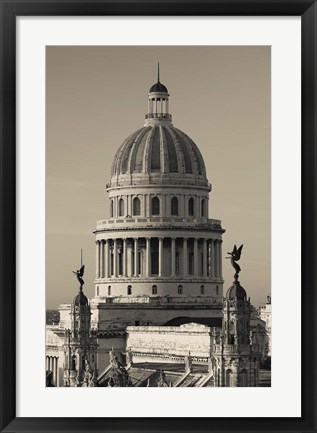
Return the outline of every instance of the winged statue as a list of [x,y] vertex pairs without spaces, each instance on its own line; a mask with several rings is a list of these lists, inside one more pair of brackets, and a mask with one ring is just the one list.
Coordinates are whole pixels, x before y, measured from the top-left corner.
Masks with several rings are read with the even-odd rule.
[[85,283],[82,277],[83,277],[84,273],[85,265],[82,265],[80,269],[72,272],[76,275],[78,282],[79,280],[81,290],[82,288]]
[[241,270],[241,269],[238,263],[235,263],[240,260],[243,244],[238,248],[235,244],[232,252],[228,252],[226,253],[230,255],[230,257],[225,257],[231,259],[231,264],[235,270],[235,274],[234,277],[238,279],[238,275]]

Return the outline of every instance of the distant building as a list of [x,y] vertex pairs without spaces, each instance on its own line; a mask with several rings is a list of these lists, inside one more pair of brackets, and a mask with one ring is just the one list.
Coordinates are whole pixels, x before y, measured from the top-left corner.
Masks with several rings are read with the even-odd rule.
[[271,357],[271,331],[272,313],[271,296],[267,296],[267,301],[264,305],[260,306],[259,310],[260,318],[265,322],[268,339],[268,356]]

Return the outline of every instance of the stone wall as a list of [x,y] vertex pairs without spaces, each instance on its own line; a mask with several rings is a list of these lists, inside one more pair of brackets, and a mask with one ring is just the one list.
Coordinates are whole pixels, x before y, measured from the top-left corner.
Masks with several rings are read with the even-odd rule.
[[178,327],[144,326],[129,326],[127,329],[127,350],[131,350],[133,355],[137,354],[178,356],[185,357],[190,351],[191,357],[209,358],[212,351],[212,341],[211,328],[201,324],[189,323],[191,324],[182,325]]

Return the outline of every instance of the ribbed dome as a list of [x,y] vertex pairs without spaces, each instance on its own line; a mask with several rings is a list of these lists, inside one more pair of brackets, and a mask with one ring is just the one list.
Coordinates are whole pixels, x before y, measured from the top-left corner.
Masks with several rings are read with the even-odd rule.
[[129,136],[120,147],[115,156],[112,167],[112,177],[119,176],[124,174],[143,173],[169,173],[190,174],[206,178],[206,174],[205,165],[201,153],[196,145],[185,133],[170,125],[149,125],[138,130]]
[[155,92],[163,92],[168,93],[168,91],[165,85],[164,85],[158,81],[158,82],[151,87],[149,91],[150,93]]
[[236,299],[237,298],[239,300],[245,300],[247,299],[247,295],[245,290],[240,284],[238,281],[235,281],[231,287],[228,290],[226,295],[227,299],[232,300]]
[[73,300],[73,305],[76,306],[87,306],[88,304],[88,300],[87,298],[81,290],[75,297]]

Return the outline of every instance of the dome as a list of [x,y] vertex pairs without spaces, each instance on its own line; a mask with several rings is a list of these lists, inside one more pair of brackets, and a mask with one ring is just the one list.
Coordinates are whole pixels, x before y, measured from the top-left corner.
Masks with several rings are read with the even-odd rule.
[[160,93],[165,92],[163,93],[168,93],[168,91],[165,85],[164,85],[158,81],[158,82],[151,87],[149,91],[149,93],[159,92]]
[[247,295],[245,290],[240,284],[238,281],[235,281],[231,287],[228,290],[226,295],[227,299],[232,300],[236,299],[241,300],[245,300],[247,299]]
[[123,143],[117,152],[114,159],[112,167],[112,177],[120,176],[125,174],[142,173],[152,174],[157,173],[175,173],[189,175],[206,179],[206,170],[202,155],[193,140],[180,130],[174,127],[170,124],[151,124],[138,130],[129,136]]
[[88,300],[87,298],[81,290],[75,297],[73,300],[73,305],[76,306],[88,306]]

